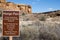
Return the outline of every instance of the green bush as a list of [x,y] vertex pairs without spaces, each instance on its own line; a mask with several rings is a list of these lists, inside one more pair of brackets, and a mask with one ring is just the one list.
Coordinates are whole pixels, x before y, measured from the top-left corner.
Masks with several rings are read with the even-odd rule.
[[25,14],[26,13],[22,13],[23,17]]
[[41,21],[45,21],[46,19],[45,15],[44,17],[43,15],[42,18],[41,16],[39,20]]
[[2,17],[2,14],[0,14],[0,17]]

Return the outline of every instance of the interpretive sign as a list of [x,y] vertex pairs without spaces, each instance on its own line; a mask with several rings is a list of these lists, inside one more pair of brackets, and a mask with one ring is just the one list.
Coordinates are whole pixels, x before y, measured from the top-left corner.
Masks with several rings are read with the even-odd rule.
[[19,11],[3,11],[3,36],[18,36],[19,34]]

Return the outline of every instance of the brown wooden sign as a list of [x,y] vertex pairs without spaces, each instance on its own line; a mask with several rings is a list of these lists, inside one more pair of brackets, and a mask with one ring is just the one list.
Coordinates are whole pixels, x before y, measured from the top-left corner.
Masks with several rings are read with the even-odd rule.
[[18,36],[19,34],[19,11],[3,11],[3,36]]

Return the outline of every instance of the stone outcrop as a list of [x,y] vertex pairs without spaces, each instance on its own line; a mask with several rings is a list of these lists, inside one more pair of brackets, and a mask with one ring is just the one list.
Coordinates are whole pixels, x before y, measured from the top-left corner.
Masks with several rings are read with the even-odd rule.
[[0,9],[7,10],[16,10],[26,13],[30,13],[28,14],[32,13],[32,9],[30,5],[21,4],[17,4],[10,2],[6,2],[6,0],[0,0]]
[[31,13],[32,12],[31,7],[30,5],[21,4],[17,4],[17,6],[20,8],[18,9],[24,12]]
[[0,0],[0,4],[2,2],[6,2],[6,0]]

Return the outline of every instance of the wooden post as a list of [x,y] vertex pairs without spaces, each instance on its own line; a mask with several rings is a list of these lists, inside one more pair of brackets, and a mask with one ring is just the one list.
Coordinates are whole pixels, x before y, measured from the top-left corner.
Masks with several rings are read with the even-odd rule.
[[13,37],[11,36],[10,35],[9,40],[13,40]]

